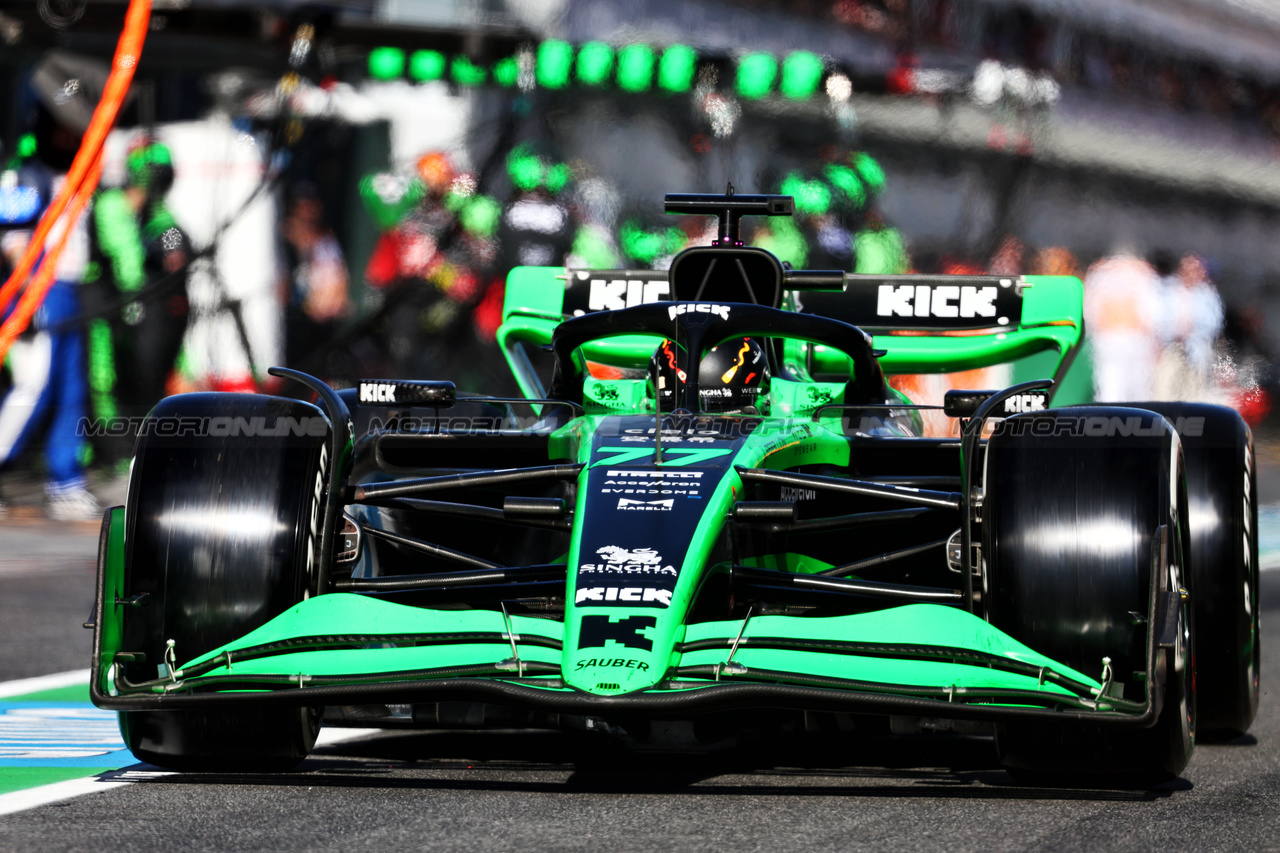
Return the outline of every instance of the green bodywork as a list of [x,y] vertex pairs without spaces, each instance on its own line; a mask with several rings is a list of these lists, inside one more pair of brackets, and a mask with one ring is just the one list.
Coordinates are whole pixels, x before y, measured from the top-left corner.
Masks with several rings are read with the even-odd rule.
[[[609,697],[685,692],[744,681],[995,705],[1141,712],[1123,700],[1095,702],[1101,683],[1036,653],[963,608],[937,604],[912,604],[845,616],[748,615],[744,620],[687,622],[690,608],[707,576],[730,568],[717,554],[727,520],[746,487],[738,468],[789,470],[805,465],[849,466],[851,449],[838,412],[817,407],[843,401],[845,382],[772,381],[765,418],[741,419],[743,432],[730,440],[663,438],[661,470],[698,472],[715,486],[703,494],[686,551],[670,566],[676,576],[668,607],[575,599],[575,570],[595,559],[583,542],[592,520],[588,496],[612,467],[654,465],[658,448],[643,434],[654,405],[645,379],[630,375],[621,379],[585,379],[583,413],[549,435],[549,462],[580,464],[563,618],[408,606],[358,594],[330,593],[303,601],[241,638],[191,660],[175,649],[177,669],[143,685],[124,685],[114,676],[124,617],[124,510],[112,511],[101,581],[96,687],[101,695],[176,695],[227,690],[306,688],[327,685],[376,685],[459,677],[491,679],[554,693]],[[1080,344],[1082,290],[1077,279],[1030,277],[1025,280],[1022,321],[1018,326],[963,335],[877,334],[873,340],[886,374],[968,370],[1046,352],[1054,355],[1060,371]],[[546,396],[530,353],[549,343],[563,318],[564,269],[525,267],[511,271],[498,341],[526,397]],[[659,338],[630,334],[584,345],[583,358],[625,368],[645,368]],[[818,373],[848,373],[845,356],[795,340],[786,344],[785,357]],[[635,624],[633,644],[614,638],[580,648],[586,618],[614,630]],[[781,555],[760,561],[764,567],[811,573],[829,566],[802,555]]]
[[[1099,682],[1037,653],[964,610],[940,605],[914,604],[857,615],[801,619],[783,616],[761,616],[747,621],[715,621],[686,626],[673,619],[647,632],[655,647],[651,654],[614,643],[589,653],[575,650],[573,630],[565,642],[565,624],[555,620],[483,610],[438,610],[402,605],[354,594],[334,593],[305,600],[238,640],[182,664],[174,674],[145,687],[152,695],[218,688],[219,682],[234,681],[239,692],[257,676],[265,687],[292,680],[298,687],[416,680],[426,677],[456,677],[460,671],[562,693],[581,691],[605,696],[642,691],[657,693],[685,691],[755,672],[768,672],[771,683],[798,684],[835,680],[883,687],[895,695],[978,697],[989,691],[1012,690],[1043,694],[1043,702],[1078,708],[1080,695],[1043,678],[1046,672],[1059,674],[1087,688],[1099,689]],[[120,648],[124,602],[113,604],[124,589],[123,507],[112,511],[103,579],[106,606],[100,601],[96,687],[103,695],[120,696],[112,674]],[[822,642],[835,638],[844,643],[938,651],[934,659],[908,659],[821,649]],[[687,677],[684,668],[723,668],[734,645],[733,663],[744,669],[736,673],[722,671],[718,677]],[[593,659],[607,661],[609,684],[601,687]],[[805,650],[778,649],[779,640],[809,642]],[[1004,671],[992,662],[1001,658],[1022,666],[1023,672]],[[531,670],[542,663],[545,675],[521,674],[520,665]],[[958,659],[968,650],[984,656],[968,662]],[[297,650],[270,649],[291,643]]]
[[[885,353],[878,359],[885,374],[949,373],[1008,363],[1043,353],[1053,356],[1051,377],[1063,373],[1080,346],[1083,335],[1083,285],[1074,277],[1025,276],[1022,294],[1022,322],[1015,327],[985,329],[971,334],[874,333],[873,346]],[[566,277],[572,272],[558,267],[515,267],[508,277],[504,306],[504,322],[497,332],[497,341],[524,395],[536,399],[546,393],[529,365],[528,349],[550,345],[556,327],[566,318],[562,312]],[[631,335],[593,342],[582,349],[587,360],[645,368],[660,339],[655,336]],[[788,358],[798,365],[807,363],[802,350],[811,346],[814,373],[848,372],[846,357],[826,347],[792,340],[787,346]]]

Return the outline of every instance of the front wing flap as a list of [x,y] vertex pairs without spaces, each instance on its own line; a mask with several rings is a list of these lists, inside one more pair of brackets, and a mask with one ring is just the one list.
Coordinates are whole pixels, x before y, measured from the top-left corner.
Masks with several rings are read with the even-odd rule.
[[[100,620],[93,694],[98,705],[119,710],[182,708],[197,705],[263,702],[315,705],[376,701],[400,702],[472,699],[575,713],[631,712],[673,714],[733,708],[788,707],[989,719],[1037,714],[1143,724],[1146,704],[1100,695],[1102,684],[1020,645],[972,614],[942,605],[916,604],[860,615],[829,617],[762,616],[747,620],[690,624],[657,688],[615,696],[568,689],[561,678],[561,622],[485,610],[444,611],[410,607],[356,594],[335,593],[306,600],[240,639],[142,683],[128,683],[113,662],[122,652],[103,639],[120,633]],[[602,683],[612,668],[635,665],[626,646],[609,641],[597,659]]]

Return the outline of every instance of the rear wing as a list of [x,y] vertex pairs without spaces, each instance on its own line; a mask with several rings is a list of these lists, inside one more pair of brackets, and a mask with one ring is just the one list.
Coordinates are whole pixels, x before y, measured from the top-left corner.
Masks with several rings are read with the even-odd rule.
[[[1056,354],[1055,378],[1061,378],[1079,349],[1083,335],[1083,286],[1078,278],[1057,276],[954,276],[920,275],[879,276],[787,270],[784,283],[783,309],[829,317],[853,324],[872,334],[885,374],[940,373],[968,370],[1011,362],[1046,351]],[[544,393],[526,348],[550,345],[556,325],[573,316],[671,299],[672,289],[664,270],[577,270],[558,267],[516,267],[508,277],[498,342],[524,394],[537,397]],[[584,347],[587,358],[620,366],[646,366],[657,340],[644,335],[614,338]],[[790,350],[803,353],[810,371],[817,374],[848,372],[845,356],[821,347],[796,344]]]

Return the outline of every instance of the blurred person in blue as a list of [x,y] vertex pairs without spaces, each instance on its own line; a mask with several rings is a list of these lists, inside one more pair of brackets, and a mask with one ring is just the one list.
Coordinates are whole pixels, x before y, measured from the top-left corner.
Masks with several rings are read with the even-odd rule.
[[1202,258],[1192,252],[1182,256],[1173,272],[1162,279],[1160,300],[1161,308],[1157,330],[1161,351],[1156,392],[1161,399],[1197,400],[1206,401],[1213,395],[1214,347],[1223,329],[1225,317],[1223,304],[1215,286],[1209,280],[1206,265]]
[[[56,223],[46,239],[45,249],[56,245],[68,228],[72,229],[57,266],[54,281],[27,331],[13,345],[8,359],[13,385],[0,406],[0,465],[10,465],[35,438],[41,427],[48,423],[45,446],[47,514],[58,521],[97,521],[102,511],[87,485],[82,454],[88,450],[79,428],[86,415],[87,385],[78,288],[89,260],[89,237],[85,216],[75,223],[65,216]],[[87,59],[53,51],[36,65],[30,85],[36,97],[34,131],[35,151],[20,162],[10,163],[0,178],[0,185],[24,188],[35,204],[27,216],[13,216],[0,237],[0,252],[9,273],[25,252],[41,216],[64,182],[107,76],[107,69]]]

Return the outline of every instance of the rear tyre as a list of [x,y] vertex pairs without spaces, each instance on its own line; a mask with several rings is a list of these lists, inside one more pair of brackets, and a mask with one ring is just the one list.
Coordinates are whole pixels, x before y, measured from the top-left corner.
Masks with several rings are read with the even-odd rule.
[[1175,425],[1182,440],[1189,494],[1188,514],[1194,614],[1197,637],[1198,737],[1208,740],[1228,740],[1247,732],[1256,715],[1259,695],[1260,651],[1258,622],[1259,594],[1256,479],[1251,431],[1238,412],[1226,407],[1205,404],[1160,402],[1139,404],[1163,415]]
[[[166,643],[173,639],[177,665],[241,637],[314,592],[311,570],[319,555],[319,532],[311,520],[323,518],[328,430],[318,408],[298,401],[244,394],[196,394],[167,398],[154,409],[140,435],[131,472],[126,517],[126,588],[131,595],[150,593],[148,605],[128,610],[124,625],[125,648],[144,651],[145,662],[127,664],[126,675],[133,682],[163,677]],[[260,707],[246,709],[123,712],[119,720],[126,745],[141,761],[178,770],[286,770],[298,764],[313,747],[319,728],[319,712],[304,708]]]
[[[1012,417],[988,442],[984,507],[985,603],[990,623],[1042,654],[1098,679],[1103,671],[1103,657],[1111,659],[1113,686],[1126,699],[1145,700],[1151,582],[1156,531],[1167,527],[1169,590],[1188,586],[1184,573],[1186,492],[1178,441],[1169,424],[1158,415],[1142,410],[1098,407]],[[1182,772],[1193,748],[1196,719],[1190,607],[1180,607],[1175,648],[1156,652],[1158,718],[1152,728],[1138,729],[1079,723],[1009,722],[996,727],[997,748],[1003,765],[1019,780],[1034,783],[1143,786],[1162,782]],[[1107,434],[1121,428],[1127,435]]]

